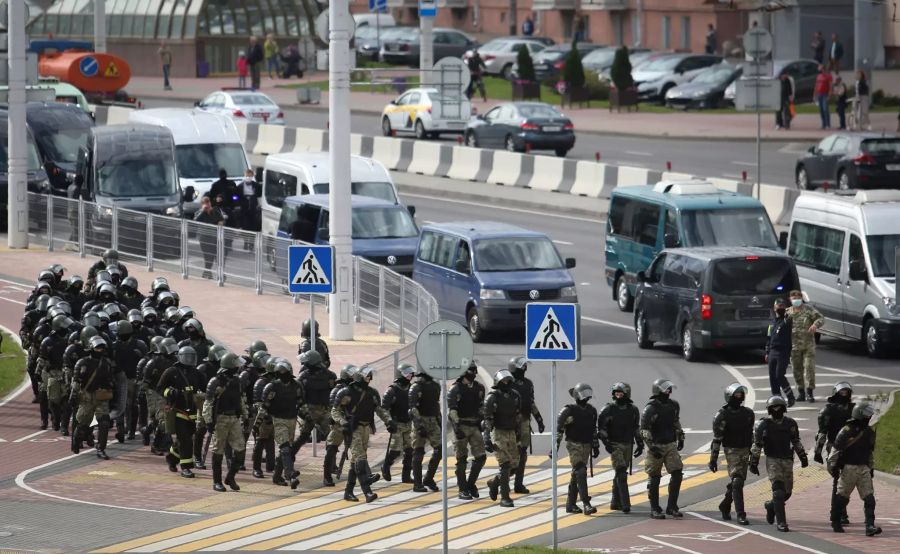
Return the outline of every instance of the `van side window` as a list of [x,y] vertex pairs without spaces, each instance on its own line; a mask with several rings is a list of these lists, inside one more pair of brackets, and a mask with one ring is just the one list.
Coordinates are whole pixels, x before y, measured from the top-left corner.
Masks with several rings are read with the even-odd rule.
[[[626,229],[630,232],[630,216],[633,211],[628,206],[633,206],[633,202],[623,197],[615,196],[612,200],[608,220],[608,234],[622,236],[628,236]],[[629,218],[626,223],[626,212],[628,212]]]
[[670,208],[666,210],[664,237],[665,240],[672,241],[672,244],[681,244],[677,222],[677,212],[673,209]]
[[662,278],[662,285],[675,288],[688,289],[696,288],[695,280],[688,272],[688,263],[693,260],[687,256],[674,255],[670,254],[667,257]]
[[303,205],[296,208],[296,218],[291,225],[290,234],[292,239],[310,243],[314,243],[320,212],[319,206]]
[[435,248],[437,244],[437,235],[431,232],[423,232],[419,243],[417,256],[420,261],[433,263],[435,255]]
[[850,239],[848,253],[848,268],[850,268],[851,274],[864,271],[866,267],[865,255],[861,239],[856,234],[851,234]]
[[297,217],[296,209],[294,206],[286,205],[282,207],[279,223],[279,231],[292,235],[292,224],[296,221]]
[[641,244],[655,247],[657,243],[660,210],[659,206],[652,204],[644,204],[642,203],[636,206],[635,212],[632,218],[632,236]]
[[435,250],[435,258],[432,262],[446,268],[452,268],[457,250],[458,243],[458,239],[455,237],[444,235],[437,236],[437,244]]
[[279,207],[283,207],[284,198],[296,195],[297,185],[297,178],[289,174],[273,171],[266,171],[264,187],[264,195],[267,202],[272,206]]
[[789,249],[789,255],[794,259],[796,263],[829,273],[837,275],[840,271],[845,232],[843,231],[801,222],[795,222],[792,228]]
[[457,256],[456,263],[454,263],[454,270],[460,262],[464,262],[470,273],[471,269],[471,255],[470,248],[468,244],[465,240],[460,240],[458,250]]
[[664,268],[668,254],[661,254],[655,261],[647,273],[647,278],[649,282],[655,283],[659,283],[662,277]]

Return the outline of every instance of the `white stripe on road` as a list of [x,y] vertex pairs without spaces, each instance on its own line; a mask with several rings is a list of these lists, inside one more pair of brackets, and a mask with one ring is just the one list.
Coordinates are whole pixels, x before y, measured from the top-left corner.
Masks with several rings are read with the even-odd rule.
[[633,155],[638,156],[652,157],[654,154],[648,152],[638,151],[624,151],[625,154]]
[[701,454],[709,452],[711,448],[711,441],[704,444],[693,452],[693,454]]
[[842,374],[838,376],[860,377],[861,378],[874,380],[896,385],[900,386],[900,380],[891,379],[864,374],[857,372],[853,372],[826,366],[818,366],[824,369]]
[[634,331],[634,329],[631,325],[621,324],[621,323],[604,320],[590,317],[582,315],[580,319],[594,323],[625,329],[630,331]]
[[37,436],[47,432],[46,428],[45,430],[40,430],[36,432],[25,436],[20,438],[13,441],[13,443],[20,443]]
[[751,167],[755,167],[758,165],[757,164],[753,162],[733,161],[732,163],[735,165]]
[[21,301],[12,299],[6,297],[0,296],[0,300],[2,300],[20,305],[25,306],[26,302]]
[[644,535],[638,535],[639,538],[670,548],[691,554],[703,554],[699,552],[660,540],[655,538]]
[[794,548],[815,554],[826,554],[825,552],[801,545],[773,536],[751,529],[746,528],[738,525],[729,523],[712,518],[696,512],[685,512],[689,515],[709,522],[754,534],[763,538],[769,540]]
[[[522,213],[579,221],[594,223],[605,223],[605,219],[599,218],[589,218],[557,213],[544,212],[533,210],[494,205],[490,208]],[[408,193],[400,193],[403,196],[426,199],[443,202],[467,205],[473,206],[484,207],[484,202],[475,202],[427,195]]]

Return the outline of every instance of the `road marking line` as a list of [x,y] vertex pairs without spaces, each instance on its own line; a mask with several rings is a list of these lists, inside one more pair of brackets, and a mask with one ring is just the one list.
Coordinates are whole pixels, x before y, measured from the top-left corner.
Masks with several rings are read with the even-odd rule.
[[[592,223],[605,224],[605,219],[595,218],[595,219],[564,214],[544,212],[519,208],[508,207],[504,206],[492,205],[492,209],[498,209],[535,215],[548,216],[565,219],[588,222]],[[436,201],[483,207],[484,202],[474,202],[427,195],[408,193],[401,193],[401,195],[416,198],[428,199]]]
[[1,300],[13,303],[24,306],[26,305],[26,302],[16,300],[12,299],[2,296],[0,296],[0,300]]
[[737,380],[737,382],[747,390],[745,401],[745,405],[753,405],[756,401],[756,395],[753,387],[746,376],[745,376],[735,367],[728,364],[719,364],[723,368]]
[[875,380],[900,386],[900,380],[896,380],[892,379],[879,377],[861,373],[857,372],[852,372],[844,370],[837,368],[825,366],[818,366],[824,369],[836,372],[845,376],[849,376]]
[[203,515],[198,513],[181,512],[151,509],[123,506],[87,501],[79,499],[75,499],[40,491],[27,484],[25,480],[31,473],[74,458],[75,458],[93,449],[87,449],[78,454],[74,454],[33,467],[22,471],[15,477],[15,484],[19,487],[34,494],[63,501],[87,505],[109,508],[116,510],[125,510],[154,513],[167,515],[198,516]]
[[709,452],[711,449],[711,442],[713,441],[711,441],[704,444],[693,452],[693,454],[703,454]]
[[826,554],[825,552],[801,545],[763,533],[755,530],[721,521],[715,519],[696,512],[686,512],[687,514],[700,519],[738,530],[754,534],[766,539],[798,549],[817,554]]
[[615,322],[599,319],[582,315],[580,319],[594,323],[625,329],[630,331],[634,331],[632,326]]
[[736,161],[731,162],[735,165],[751,167],[756,167],[757,165],[756,163],[750,162]]
[[47,432],[47,429],[43,429],[15,440],[14,439],[13,443],[20,443],[44,433]]
[[638,151],[631,151],[627,150],[623,152],[626,154],[640,156],[651,157],[655,155],[653,154],[648,152]]
[[644,535],[638,535],[639,538],[662,545],[666,547],[685,552],[689,554],[700,554],[702,553],[692,550],[657,539]]

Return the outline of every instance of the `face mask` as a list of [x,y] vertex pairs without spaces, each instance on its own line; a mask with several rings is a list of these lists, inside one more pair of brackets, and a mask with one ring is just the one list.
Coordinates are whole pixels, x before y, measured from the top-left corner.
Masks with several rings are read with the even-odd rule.
[[195,339],[200,337],[200,335],[199,331],[195,330],[192,329],[192,330],[188,332],[189,337]]
[[784,412],[782,408],[778,407],[779,408],[774,408],[771,412],[772,417],[778,420],[782,419],[784,416]]
[[105,352],[102,351],[92,350],[91,354],[93,358],[102,358]]
[[801,306],[803,302],[802,299],[792,299],[791,302],[792,306],[795,307],[799,307]]

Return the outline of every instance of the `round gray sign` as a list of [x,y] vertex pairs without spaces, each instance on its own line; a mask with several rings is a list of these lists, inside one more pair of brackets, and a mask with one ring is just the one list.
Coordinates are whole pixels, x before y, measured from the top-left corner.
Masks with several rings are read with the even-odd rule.
[[416,343],[416,357],[418,365],[428,374],[435,379],[441,380],[445,378],[445,366],[447,380],[457,379],[467,368],[474,355],[474,344],[467,330],[461,325],[455,322],[447,320],[440,320],[429,325],[419,334]]

